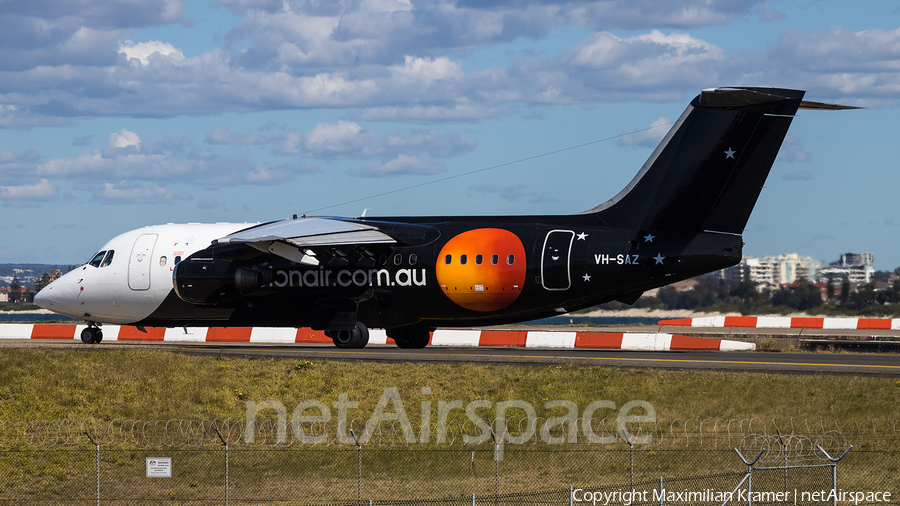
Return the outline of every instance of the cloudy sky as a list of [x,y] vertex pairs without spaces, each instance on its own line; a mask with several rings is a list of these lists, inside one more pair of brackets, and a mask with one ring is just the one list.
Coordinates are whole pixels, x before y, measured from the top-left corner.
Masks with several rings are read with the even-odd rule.
[[570,0],[196,0],[14,0],[0,4],[0,262],[81,263],[113,235],[141,226],[171,222],[255,222],[286,218],[295,213],[358,216],[367,207],[369,216],[440,214],[565,214],[586,210],[615,195],[634,175],[673,121],[700,89],[728,85],[775,86],[808,90],[807,99],[865,106],[866,110],[835,112],[802,111],[795,121],[745,233],[746,255],[772,255],[795,252],[828,261],[847,251],[873,251],[878,269],[900,267],[900,181],[895,154],[900,116],[900,12],[895,1],[803,0]]

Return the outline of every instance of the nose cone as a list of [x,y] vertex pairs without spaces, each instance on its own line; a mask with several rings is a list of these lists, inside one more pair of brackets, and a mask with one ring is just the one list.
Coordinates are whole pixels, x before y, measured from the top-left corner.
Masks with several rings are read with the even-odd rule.
[[40,307],[67,316],[79,317],[84,313],[79,307],[79,302],[77,301],[78,291],[77,281],[71,273],[69,273],[52,282],[35,295],[34,303]]
[[49,285],[38,292],[34,297],[33,303],[44,309],[51,310],[49,294]]

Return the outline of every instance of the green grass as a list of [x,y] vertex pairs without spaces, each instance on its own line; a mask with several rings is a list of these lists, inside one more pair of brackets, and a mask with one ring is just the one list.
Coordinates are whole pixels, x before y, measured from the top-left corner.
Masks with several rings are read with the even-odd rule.
[[[776,418],[786,433],[792,417],[799,429],[807,419],[815,432],[820,418],[828,429],[841,422],[848,438],[825,446],[831,451],[848,443],[856,446],[839,471],[844,489],[896,490],[897,453],[865,450],[897,448],[896,434],[875,445],[865,421],[880,419],[879,435],[896,420],[900,388],[898,378],[689,371],[634,370],[566,365],[404,364],[267,359],[236,359],[187,356],[163,351],[0,349],[0,420],[15,422],[79,418],[144,420],[244,418],[247,401],[279,400],[291,411],[300,401],[318,400],[330,405],[344,392],[360,405],[349,417],[367,419],[388,386],[398,388],[409,418],[418,426],[421,402],[431,400],[435,411],[438,401],[487,399],[493,403],[515,399],[532,403],[539,417],[562,415],[558,410],[544,410],[544,402],[557,399],[576,402],[580,413],[592,401],[609,400],[618,406],[635,399],[652,403],[660,419],[687,421],[688,431],[698,431],[700,419],[754,419],[764,424]],[[455,445],[367,445],[359,455],[355,446],[334,444],[315,446],[234,445],[230,459],[232,499],[285,500],[355,500],[358,457],[362,457],[361,497],[379,499],[490,495],[495,491],[495,465],[491,443],[475,446]],[[104,499],[154,503],[220,498],[224,492],[224,450],[220,445],[155,448],[124,447],[103,445],[101,479]],[[499,468],[501,493],[567,489],[568,485],[622,487],[631,475],[629,447],[620,442],[610,445],[508,445]],[[92,445],[0,449],[0,499],[89,500],[95,495],[95,451]],[[755,454],[753,441],[711,439],[709,422],[703,430],[706,441],[699,445],[696,432],[683,439],[669,438],[635,450],[635,481],[653,483],[660,477],[694,476],[745,470],[731,448],[738,445]],[[143,476],[146,457],[173,457],[174,478],[149,480]],[[614,410],[596,414],[614,417]],[[703,480],[695,488],[711,486]],[[491,419],[491,409],[480,414]],[[427,385],[432,395],[421,393]]]
[[[386,387],[397,387],[410,420],[418,420],[422,401],[431,400],[435,412],[438,401],[462,400],[463,405],[478,398],[492,401],[521,400],[533,404],[539,417],[561,415],[559,409],[544,410],[544,403],[552,399],[576,402],[580,411],[593,401],[608,400],[619,406],[636,399],[652,403],[660,419],[756,419],[860,420],[897,418],[900,384],[897,378],[825,375],[796,375],[730,372],[635,370],[567,365],[401,364],[273,359],[237,359],[188,356],[161,351],[0,349],[0,420],[19,421],[89,418],[155,420],[174,419],[244,418],[246,401],[280,400],[290,412],[302,401],[318,400],[330,405],[344,392],[360,405],[349,417],[369,418]],[[616,412],[602,409],[595,416],[616,417]],[[431,395],[422,394],[422,387],[431,387]],[[482,415],[490,419],[492,410],[485,410]]]

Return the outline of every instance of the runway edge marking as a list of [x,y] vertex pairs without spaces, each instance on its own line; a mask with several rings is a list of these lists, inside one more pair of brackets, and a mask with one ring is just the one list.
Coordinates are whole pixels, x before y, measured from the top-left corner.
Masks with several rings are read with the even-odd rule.
[[[755,343],[676,335],[664,333],[616,333],[560,331],[438,329],[432,334],[431,346],[472,346],[583,349],[615,349],[639,351],[701,350],[716,351],[755,351]],[[175,328],[119,326],[107,325],[103,327],[105,341],[222,342],[291,343],[332,343],[324,333],[306,328],[260,327],[207,328],[201,327]],[[85,325],[58,324],[0,324],[0,339],[78,339]],[[373,344],[393,344],[382,329],[371,329],[369,341]]]

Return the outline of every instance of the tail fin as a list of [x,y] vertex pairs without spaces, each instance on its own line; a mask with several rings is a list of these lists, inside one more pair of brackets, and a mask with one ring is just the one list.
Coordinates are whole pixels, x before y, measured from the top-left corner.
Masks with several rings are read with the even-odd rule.
[[723,88],[706,90],[694,99],[629,185],[611,200],[585,213],[597,215],[608,225],[645,231],[662,230],[689,232],[711,231],[738,234],[742,233],[805,92],[797,90],[765,88]]

